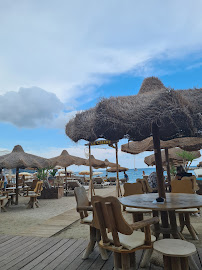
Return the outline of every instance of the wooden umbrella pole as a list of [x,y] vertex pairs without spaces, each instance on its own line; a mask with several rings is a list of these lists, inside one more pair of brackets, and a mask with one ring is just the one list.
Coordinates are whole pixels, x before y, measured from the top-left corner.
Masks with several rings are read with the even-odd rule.
[[152,123],[152,130],[153,138],[154,152],[155,158],[156,170],[157,176],[158,188],[158,192],[160,197],[166,198],[165,190],[165,186],[163,172],[162,161],[161,154],[160,141],[159,128],[156,123]]
[[67,176],[67,171],[65,166],[65,176]]
[[94,196],[95,194],[93,186],[92,177],[92,172],[91,157],[91,147],[89,143],[89,162],[90,176],[89,190],[90,192],[90,198],[91,200],[94,192]]
[[18,182],[19,178],[19,169],[17,166],[16,171],[16,205],[18,205],[18,184],[19,180]]
[[165,148],[165,154],[166,160],[167,174],[168,181],[170,184],[171,180],[170,170],[169,157],[168,148]]
[[118,144],[117,142],[115,143],[116,149],[116,168],[117,176],[116,191],[116,195],[117,197],[122,196],[120,185],[119,180],[119,171],[118,156]]

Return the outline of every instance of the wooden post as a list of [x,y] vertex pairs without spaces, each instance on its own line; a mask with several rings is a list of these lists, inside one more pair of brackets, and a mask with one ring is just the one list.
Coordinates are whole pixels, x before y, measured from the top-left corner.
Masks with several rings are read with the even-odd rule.
[[92,175],[92,171],[91,158],[91,147],[89,143],[89,162],[90,176],[89,190],[90,192],[90,201],[92,198],[94,192],[94,196],[95,195],[93,187]]
[[116,185],[116,196],[118,197],[122,195],[121,193],[119,179],[119,171],[118,156],[118,144],[116,141],[115,145],[116,149],[116,167],[117,177],[115,178],[117,178],[116,182],[117,180]]
[[170,184],[171,180],[170,169],[169,161],[169,157],[168,148],[165,148],[165,156],[166,160],[167,174],[168,181]]
[[65,176],[67,176],[67,171],[65,166]]
[[156,167],[157,178],[158,186],[158,192],[160,197],[166,198],[165,190],[165,186],[163,173],[162,162],[161,154],[160,141],[159,128],[156,123],[152,123],[152,129],[153,139],[154,151]]
[[19,169],[17,166],[16,171],[16,205],[18,205],[18,185],[19,173]]

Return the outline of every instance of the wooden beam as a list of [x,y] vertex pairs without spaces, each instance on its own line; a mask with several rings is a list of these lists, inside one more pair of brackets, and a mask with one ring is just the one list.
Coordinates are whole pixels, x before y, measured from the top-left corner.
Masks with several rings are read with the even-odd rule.
[[166,160],[167,174],[168,181],[170,184],[171,180],[170,169],[169,159],[169,155],[168,148],[165,148],[165,154]]
[[118,156],[118,144],[116,141],[115,145],[116,149],[116,170],[117,174],[116,187],[116,196],[118,197],[122,196],[121,191],[119,180],[119,171]]
[[156,169],[157,179],[158,185],[158,189],[159,197],[167,198],[166,197],[165,190],[165,186],[163,173],[162,160],[161,156],[160,139],[159,128],[156,123],[152,123],[152,128],[153,140],[154,150]]
[[19,175],[19,169],[17,166],[16,171],[16,205],[18,205],[18,196],[19,194],[18,189]]

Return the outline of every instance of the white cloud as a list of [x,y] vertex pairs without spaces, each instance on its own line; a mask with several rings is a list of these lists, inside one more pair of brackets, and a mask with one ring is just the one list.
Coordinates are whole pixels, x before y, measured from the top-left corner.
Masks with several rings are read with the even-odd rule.
[[33,87],[31,88],[20,88],[18,92],[8,92],[0,97],[0,122],[9,122],[19,127],[24,127],[31,128],[41,126],[45,126],[51,128],[64,128],[66,123],[69,119],[75,115],[75,111],[68,113],[64,112],[65,105],[59,100],[55,94],[46,91],[37,87]]
[[188,0],[170,1],[152,0],[135,1],[131,0],[124,1],[110,0],[97,1],[91,0],[61,1],[49,0],[39,1],[33,0],[27,1],[21,0],[17,1],[9,0],[0,3],[0,34],[1,38],[0,51],[0,92],[4,93],[11,90],[17,90],[21,86],[29,87],[35,85],[54,93],[65,103],[77,104],[79,97],[92,94],[92,86],[102,83],[106,75],[117,74],[130,71],[141,65],[146,66],[148,61],[158,58],[177,58],[200,49],[202,44],[201,34],[202,30],[202,18],[201,14],[202,4],[201,0],[195,0],[194,4]]

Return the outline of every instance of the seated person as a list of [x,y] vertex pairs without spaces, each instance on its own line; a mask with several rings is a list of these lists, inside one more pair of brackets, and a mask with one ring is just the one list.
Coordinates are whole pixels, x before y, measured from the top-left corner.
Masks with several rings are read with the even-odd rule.
[[177,167],[177,170],[176,179],[180,180],[183,178],[181,177],[187,176],[188,177],[192,176],[192,173],[187,173],[182,166],[183,165],[181,165]]
[[157,187],[157,176],[156,172],[152,172],[148,177],[148,182],[150,186],[152,189],[156,189]]

